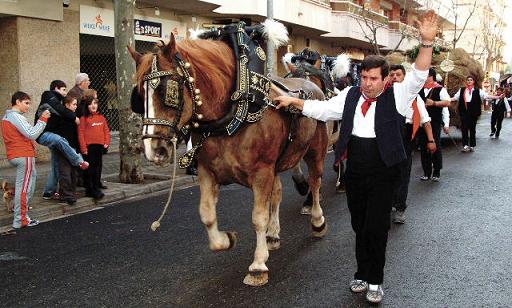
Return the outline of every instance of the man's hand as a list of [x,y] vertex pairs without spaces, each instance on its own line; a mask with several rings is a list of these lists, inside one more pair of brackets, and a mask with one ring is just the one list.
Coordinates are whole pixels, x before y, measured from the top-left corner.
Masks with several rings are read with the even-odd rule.
[[274,100],[276,104],[276,109],[280,109],[291,105],[295,107],[300,110],[303,110],[304,102],[304,100],[288,96],[279,96],[275,98],[274,99]]
[[426,107],[430,107],[435,105],[434,101],[431,99],[427,98],[425,104]]
[[438,15],[432,10],[428,10],[423,16],[419,22],[418,20],[418,27],[423,44],[432,44],[435,38],[438,31]]
[[437,149],[436,143],[427,143],[427,148],[430,153],[435,153]]
[[448,135],[449,133],[449,127],[444,126],[443,129],[444,133]]
[[75,120],[76,125],[80,125],[80,121],[78,117],[76,117]]

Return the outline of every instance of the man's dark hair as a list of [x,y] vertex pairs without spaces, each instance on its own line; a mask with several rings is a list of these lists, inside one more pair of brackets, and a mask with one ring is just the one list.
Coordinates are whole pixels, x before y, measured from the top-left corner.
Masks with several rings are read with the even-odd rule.
[[436,76],[437,74],[434,68],[430,67],[432,68],[429,68],[428,77],[433,77],[435,82],[436,79]]
[[390,70],[390,71],[401,70],[404,75],[406,74],[406,72],[404,66],[400,64],[393,64],[395,65],[391,65]]
[[503,92],[504,90],[504,88],[503,87],[500,87],[496,88],[496,92],[497,91],[499,90]]
[[19,101],[28,100],[26,99],[30,100],[31,99],[29,95],[26,93],[21,91],[17,91],[12,95],[11,102],[12,106],[16,105],[16,101],[19,100]]
[[50,85],[50,90],[52,91],[56,89],[57,88],[67,87],[66,83],[61,80],[53,80]]
[[474,80],[472,81],[476,81],[475,77],[472,75],[467,75],[466,78],[466,80],[470,78]]
[[367,71],[371,69],[377,68],[381,68],[381,72],[382,78],[383,79],[389,75],[389,64],[385,57],[377,55],[370,55],[365,57],[361,64],[361,67],[362,71]]

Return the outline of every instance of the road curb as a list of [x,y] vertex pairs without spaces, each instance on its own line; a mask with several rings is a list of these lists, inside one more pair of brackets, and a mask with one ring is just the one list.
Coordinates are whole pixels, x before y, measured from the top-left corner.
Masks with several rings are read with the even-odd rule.
[[[35,196],[31,202],[32,208],[29,212],[30,217],[44,222],[59,219],[86,212],[103,208],[127,199],[169,190],[172,183],[170,176],[163,175],[149,172],[144,174],[146,183],[138,184],[127,184],[108,181],[109,177],[105,177],[107,180],[106,184],[109,188],[104,191],[105,195],[103,199],[96,201],[93,198],[85,197],[83,189],[79,190],[79,197],[75,205],[70,206],[65,203],[59,203],[55,200],[45,200],[39,196]],[[175,190],[180,190],[199,184],[196,177],[185,175],[176,175]],[[9,215],[3,207],[0,217],[0,232],[4,232],[11,229],[13,216],[10,212]]]

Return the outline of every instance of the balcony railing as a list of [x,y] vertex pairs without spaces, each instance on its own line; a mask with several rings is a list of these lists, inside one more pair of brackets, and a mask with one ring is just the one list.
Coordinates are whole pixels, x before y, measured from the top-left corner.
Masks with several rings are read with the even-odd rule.
[[360,6],[349,1],[333,1],[331,0],[330,3],[333,11],[348,12],[363,17],[368,18],[383,24],[387,24],[390,20],[385,16],[373,11],[370,9],[366,9]]

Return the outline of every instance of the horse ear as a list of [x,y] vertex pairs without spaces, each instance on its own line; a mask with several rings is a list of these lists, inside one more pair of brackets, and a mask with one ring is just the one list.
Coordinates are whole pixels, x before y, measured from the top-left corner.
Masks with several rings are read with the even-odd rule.
[[170,58],[176,54],[176,43],[175,38],[173,33],[171,33],[169,43],[162,48],[162,53],[168,58]]
[[127,48],[137,65],[140,63],[140,58],[141,60],[142,55],[135,50],[134,48],[128,45]]

